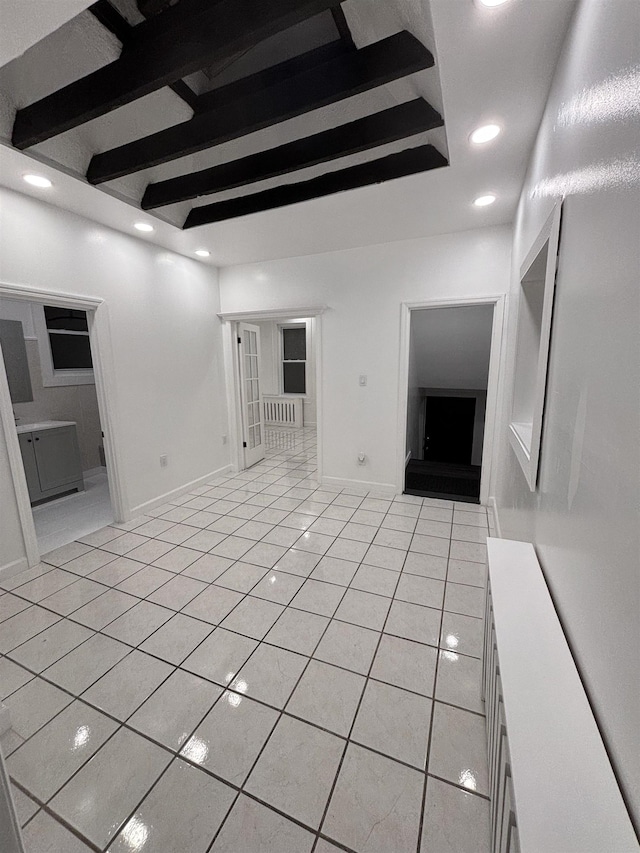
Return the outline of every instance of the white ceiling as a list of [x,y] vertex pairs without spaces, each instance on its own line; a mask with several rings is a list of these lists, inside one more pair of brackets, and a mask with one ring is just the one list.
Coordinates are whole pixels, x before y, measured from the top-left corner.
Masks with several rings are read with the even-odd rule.
[[[142,218],[154,222],[156,232],[142,238],[187,255],[202,246],[212,251],[208,262],[223,265],[304,255],[512,222],[527,162],[575,0],[511,0],[493,9],[479,6],[472,0],[347,0],[342,5],[358,47],[405,28],[420,38],[435,55],[437,67],[360,96],[187,158],[94,188],[82,178],[91,154],[189,118],[192,111],[169,90],[163,90],[31,149],[31,156],[3,147],[0,184],[39,197],[130,234],[133,222]],[[444,113],[446,132],[439,130],[335,162],[328,166],[306,169],[284,180],[292,182],[428,141],[450,156],[450,167],[370,187],[186,231],[155,216],[135,210],[147,182],[237,158],[399,103],[421,94]],[[0,133],[9,136],[14,109],[117,57],[120,44],[86,12],[0,71]],[[469,133],[479,124],[495,121],[505,129],[500,138],[480,148],[469,145]],[[38,171],[50,175],[55,187],[45,192],[27,187],[21,179],[24,172],[35,168],[32,156],[39,157]],[[157,214],[181,224],[190,204],[160,209]],[[493,207],[473,208],[472,199],[490,190],[499,197]],[[10,12],[2,22],[9,30],[22,24]],[[251,187],[252,192],[284,182],[276,178]],[[246,191],[232,190],[214,198],[232,197]],[[57,40],[63,40],[65,50],[60,53]],[[41,166],[42,161],[54,164],[55,168]]]
[[479,305],[419,310],[411,311],[411,328],[410,347],[417,366],[416,380],[419,387],[446,389],[487,389],[494,305]]

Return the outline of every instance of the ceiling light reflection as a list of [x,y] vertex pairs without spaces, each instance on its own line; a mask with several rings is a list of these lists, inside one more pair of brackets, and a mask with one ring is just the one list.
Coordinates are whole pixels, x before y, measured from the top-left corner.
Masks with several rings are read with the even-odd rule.
[[209,744],[195,734],[183,748],[181,753],[184,757],[193,762],[200,765],[204,764],[209,754]]
[[149,828],[138,815],[134,815],[127,823],[121,832],[120,839],[131,853],[137,853],[143,849],[149,837]]
[[86,725],[81,725],[77,730],[74,736],[73,745],[73,750],[80,749],[85,746],[90,739],[91,733],[90,727]]
[[446,645],[450,648],[457,648],[459,643],[459,638],[452,634],[448,634],[445,639]]
[[465,769],[460,773],[459,778],[459,783],[461,786],[474,791],[477,789],[477,782],[475,774],[473,773],[471,769]]
[[457,653],[449,651],[442,651],[442,657],[447,660],[453,663],[459,661],[459,656]]
[[134,226],[137,230],[146,233],[154,231],[154,227],[149,223],[143,222],[135,222]]
[[226,692],[225,696],[229,705],[232,707],[238,707],[242,702],[242,696],[232,692]]

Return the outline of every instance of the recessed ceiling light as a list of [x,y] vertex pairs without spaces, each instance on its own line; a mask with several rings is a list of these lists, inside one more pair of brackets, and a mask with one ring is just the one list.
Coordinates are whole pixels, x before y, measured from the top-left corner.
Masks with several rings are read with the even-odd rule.
[[481,207],[486,206],[493,204],[496,200],[496,196],[493,194],[486,194],[476,198],[473,202],[475,206]]
[[210,256],[210,252],[208,250],[204,249],[199,249],[194,252],[197,256],[205,258]]
[[46,177],[34,174],[26,174],[22,177],[26,182],[34,186],[41,188],[49,188],[52,186],[52,182]]
[[495,124],[487,124],[476,129],[470,136],[471,141],[476,144],[483,144],[496,138],[501,133],[501,128]]
[[489,7],[489,8],[499,6],[508,1],[506,0],[476,0],[477,3],[482,6]]
[[136,229],[142,232],[150,232],[154,231],[154,227],[151,224],[143,222],[138,222],[133,225]]

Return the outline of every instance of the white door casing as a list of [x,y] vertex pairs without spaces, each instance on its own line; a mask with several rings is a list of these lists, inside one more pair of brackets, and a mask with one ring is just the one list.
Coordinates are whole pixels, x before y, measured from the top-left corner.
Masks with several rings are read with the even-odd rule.
[[238,323],[238,336],[241,402],[245,467],[248,468],[256,464],[264,458],[265,452],[263,413],[260,377],[260,327],[244,323]]

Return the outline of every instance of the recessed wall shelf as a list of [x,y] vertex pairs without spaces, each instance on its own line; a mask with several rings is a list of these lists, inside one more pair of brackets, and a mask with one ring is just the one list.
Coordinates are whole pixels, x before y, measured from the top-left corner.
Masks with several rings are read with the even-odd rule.
[[509,439],[522,468],[531,491],[536,491],[546,390],[547,370],[549,351],[561,221],[561,202],[557,202],[521,265],[516,348],[516,360]]

